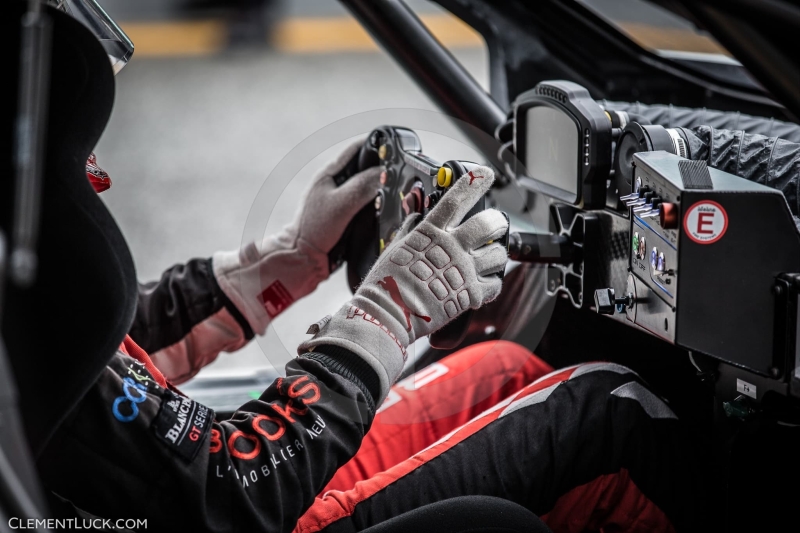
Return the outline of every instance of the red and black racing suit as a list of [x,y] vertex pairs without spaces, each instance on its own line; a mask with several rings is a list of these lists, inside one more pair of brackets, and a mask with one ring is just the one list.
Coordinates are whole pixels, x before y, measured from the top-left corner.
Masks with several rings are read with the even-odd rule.
[[[331,346],[299,357],[286,365],[286,377],[277,379],[258,399],[246,403],[228,420],[217,420],[212,411],[184,396],[167,381],[153,362],[165,357],[213,359],[209,345],[235,350],[253,333],[216,284],[208,261],[197,260],[171,268],[159,282],[142,287],[135,325],[128,339],[54,436],[38,461],[45,487],[87,514],[105,518],[147,518],[149,531],[356,531],[424,504],[459,495],[495,495],[517,502],[543,517],[554,531],[667,531],[692,529],[692,473],[683,429],[669,407],[649,391],[639,377],[625,367],[607,363],[587,364],[556,371],[521,347],[504,341],[485,343],[457,352],[395,385],[376,417],[377,378],[371,368],[353,354]],[[197,364],[178,360],[173,368],[193,368]],[[239,330],[234,332],[221,326],[235,322]],[[147,352],[161,355],[152,361]]]

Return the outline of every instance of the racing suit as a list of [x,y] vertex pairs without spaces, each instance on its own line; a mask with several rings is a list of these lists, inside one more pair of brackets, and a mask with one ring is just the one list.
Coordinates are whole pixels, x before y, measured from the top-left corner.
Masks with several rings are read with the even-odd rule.
[[[299,357],[287,365],[286,375],[226,421],[215,420],[213,411],[181,395],[132,339],[128,338],[86,397],[58,432],[38,462],[48,488],[83,511],[106,518],[147,518],[150,531],[186,528],[214,531],[356,531],[425,504],[464,494],[492,494],[515,501],[543,517],[555,532],[615,527],[628,531],[690,530],[692,478],[682,430],[675,416],[631,371],[614,364],[592,364],[556,371],[518,345],[496,340],[463,349],[395,384],[380,410],[374,408],[378,378],[355,355],[330,347]],[[132,336],[158,354],[176,335],[180,342],[231,311],[210,270],[209,260],[196,260],[168,270],[160,282],[143,286]],[[208,357],[207,343],[227,346],[232,331],[213,327],[217,339],[196,337],[197,356]],[[246,342],[249,326],[234,317],[236,345]]]
[[[587,528],[670,531],[690,526],[686,494],[692,490],[681,429],[673,413],[627,368],[606,364],[584,365],[543,376],[550,368],[523,349],[504,343],[479,345],[453,355],[387,390],[377,369],[342,330],[360,323],[379,346],[377,358],[401,346],[402,328],[389,327],[393,315],[379,306],[359,308],[384,294],[376,287],[393,282],[387,291],[395,301],[404,275],[431,275],[419,269],[402,270],[415,250],[432,251],[429,270],[455,249],[440,247],[430,225],[404,235],[375,268],[380,282],[363,281],[367,287],[335,317],[326,317],[309,346],[259,398],[245,404],[228,420],[217,420],[212,411],[181,394],[167,378],[184,379],[221,352],[238,349],[252,336],[254,319],[222,288],[214,260],[196,260],[168,270],[160,281],[143,287],[132,333],[38,458],[44,486],[82,512],[106,518],[146,518],[149,530],[197,529],[207,531],[355,531],[421,505],[455,495],[490,494],[516,501],[543,516],[557,531],[581,531]],[[449,307],[438,303],[439,283],[427,299],[434,304],[411,312],[407,305],[397,306],[395,317],[425,334],[424,324],[449,314]],[[471,278],[463,263],[457,277],[448,269],[443,277],[450,286]],[[477,242],[491,242],[490,233],[464,234]],[[382,424],[369,431],[383,398]],[[453,202],[468,207],[473,204],[450,194]],[[269,316],[268,295],[267,289],[260,295]],[[155,355],[152,360],[134,339]],[[486,270],[496,269],[482,258]],[[328,484],[330,490],[315,501]]]

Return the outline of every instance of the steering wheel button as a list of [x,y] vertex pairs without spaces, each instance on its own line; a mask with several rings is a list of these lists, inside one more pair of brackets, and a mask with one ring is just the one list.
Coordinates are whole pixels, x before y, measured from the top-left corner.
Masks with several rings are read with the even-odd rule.
[[650,261],[651,267],[655,269],[657,265],[658,251],[656,247],[653,247],[650,256]]
[[452,181],[452,169],[443,166],[439,168],[437,175],[437,183],[440,187],[445,188],[450,186]]
[[638,253],[639,242],[640,238],[638,232],[634,232],[632,243],[633,253]]
[[374,201],[374,207],[376,216],[378,216],[382,213],[384,204],[385,194],[382,190],[379,189]]
[[422,213],[425,200],[423,190],[420,186],[414,185],[405,196],[402,196],[402,206],[405,216],[414,213]]
[[663,252],[662,252],[658,254],[656,269],[656,270],[661,272],[665,271],[665,256]]
[[412,213],[412,212],[416,212],[416,204],[415,199],[411,193],[403,197],[402,192],[400,195],[402,199],[401,203],[403,211],[406,216]]

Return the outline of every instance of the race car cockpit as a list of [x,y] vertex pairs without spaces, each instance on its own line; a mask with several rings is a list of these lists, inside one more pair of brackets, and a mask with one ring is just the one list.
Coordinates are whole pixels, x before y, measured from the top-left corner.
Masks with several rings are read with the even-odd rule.
[[[428,214],[455,183],[485,163],[498,175],[493,189],[467,216],[492,206],[504,212],[511,228],[503,242],[511,259],[500,298],[483,308],[466,313],[430,337],[429,346],[404,376],[460,348],[491,338],[519,341],[556,368],[599,359],[623,364],[642,376],[690,428],[719,531],[790,530],[796,527],[793,505],[800,492],[796,453],[800,446],[800,162],[800,63],[791,38],[800,28],[800,8],[786,1],[630,0],[710,34],[729,53],[678,53],[645,47],[602,14],[606,2],[595,0],[435,0],[482,35],[488,45],[490,92],[484,91],[402,0],[340,0],[354,16],[441,109],[485,159],[477,162],[430,157],[410,124],[375,124],[357,158],[335,179],[340,186],[358,171],[380,164],[382,172],[375,200],[360,212],[331,256],[332,265],[346,264],[349,283],[354,291],[410,213]],[[3,515],[30,515],[42,501],[21,433],[13,381],[2,356],[0,375],[6,382],[0,423],[16,429],[3,432],[0,471]],[[35,248],[38,188],[7,203],[15,206],[16,218],[4,216],[0,244],[0,287],[26,284],[24,276],[4,281],[3,274],[22,272],[24,252]],[[34,58],[42,29],[28,20],[22,26],[20,87],[47,86]],[[29,118],[43,112],[35,90],[20,94],[18,114]],[[7,170],[30,180],[32,170],[10,149]],[[124,271],[130,258],[101,260]],[[7,127],[9,138],[26,132]],[[3,316],[16,312],[6,305]],[[226,407],[211,405],[220,414]]]

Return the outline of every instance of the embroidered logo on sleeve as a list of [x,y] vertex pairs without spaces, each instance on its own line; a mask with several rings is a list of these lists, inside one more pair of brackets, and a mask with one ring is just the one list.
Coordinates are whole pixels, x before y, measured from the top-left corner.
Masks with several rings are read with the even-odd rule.
[[279,280],[276,280],[263,291],[258,298],[263,305],[270,318],[274,318],[286,309],[294,300],[288,291]]
[[129,377],[123,378],[123,396],[117,397],[112,404],[112,413],[117,420],[124,423],[130,422],[136,419],[139,413],[138,404],[145,402],[147,398],[147,386],[135,382]]
[[213,411],[189,398],[177,394],[166,389],[158,415],[153,424],[154,430],[158,438],[164,442],[168,447],[190,462],[194,459],[209,433],[213,418]]

